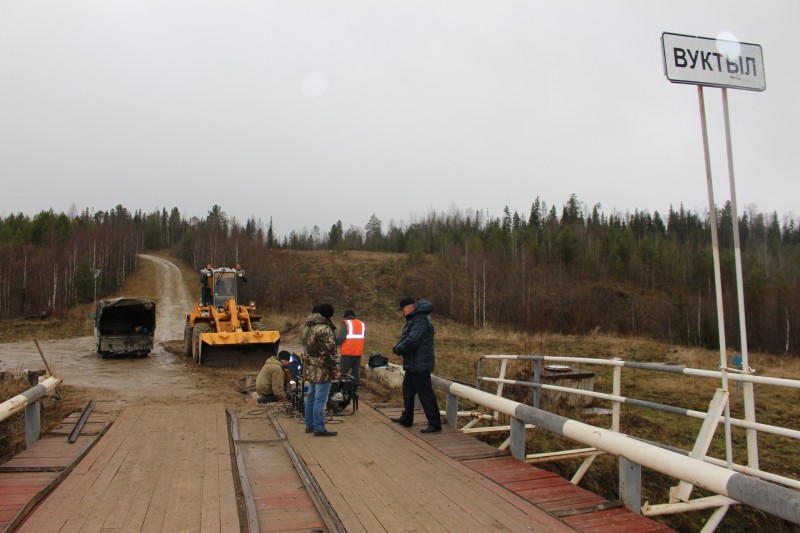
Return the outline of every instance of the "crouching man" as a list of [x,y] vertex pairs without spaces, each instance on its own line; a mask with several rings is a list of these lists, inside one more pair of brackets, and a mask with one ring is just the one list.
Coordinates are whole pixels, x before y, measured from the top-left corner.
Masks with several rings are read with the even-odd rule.
[[286,389],[288,382],[288,365],[292,355],[286,350],[280,352],[277,356],[273,356],[268,359],[257,376],[256,383],[256,391],[259,395],[258,400],[258,404],[264,404],[272,402],[282,401],[286,399]]

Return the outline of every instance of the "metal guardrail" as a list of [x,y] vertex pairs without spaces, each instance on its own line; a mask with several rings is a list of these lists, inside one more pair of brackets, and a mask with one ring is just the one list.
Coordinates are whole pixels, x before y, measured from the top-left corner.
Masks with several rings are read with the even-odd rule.
[[41,413],[39,400],[52,390],[61,384],[62,380],[51,376],[34,386],[20,394],[0,404],[0,421],[4,420],[24,409],[25,413],[26,441],[26,446],[29,447],[40,438],[41,432]]
[[[705,412],[627,397],[621,395],[621,368],[629,368],[659,372],[663,372],[710,379],[719,379],[723,373],[719,371],[712,371],[653,363],[629,362],[618,359],[608,359],[531,355],[486,355],[480,357],[477,366],[477,383],[490,382],[534,388],[533,407],[540,407],[542,389],[606,400],[612,402],[612,430],[619,431],[620,406],[624,404],[638,406],[704,420],[709,419],[709,412]],[[543,362],[552,362],[595,365],[613,367],[612,392],[605,393],[546,384],[542,382],[542,366]],[[535,367],[531,381],[508,380],[504,378],[505,370],[501,365],[501,377],[495,378],[480,375],[484,360],[508,360],[534,361]],[[796,439],[800,439],[800,431],[793,429],[734,418],[721,414],[716,421],[726,422],[733,426]],[[735,470],[800,489],[800,481],[763,471],[756,467],[740,465],[710,457],[704,457],[708,462],[723,464]],[[731,381],[791,388],[800,388],[800,380],[731,373],[726,372],[727,379]],[[727,450],[729,456],[732,451]]]
[[[509,444],[513,455],[519,459],[534,462],[562,457],[587,457],[577,481],[598,453],[609,453],[620,457],[620,494],[627,507],[637,512],[651,516],[701,509],[717,508],[704,530],[713,531],[731,504],[741,502],[800,525],[800,494],[791,488],[800,488],[800,481],[760,470],[756,467],[733,464],[729,455],[725,461],[705,455],[719,422],[747,429],[799,439],[800,434],[797,430],[731,418],[727,409],[728,391],[718,388],[707,413],[626,397],[621,394],[621,369],[625,367],[717,379],[724,373],[659,364],[627,362],[620,360],[531,355],[486,355],[479,358],[477,384],[489,382],[498,384],[497,395],[434,376],[434,386],[447,393],[446,411],[449,426],[457,428],[458,399],[463,398],[511,418]],[[659,443],[647,442],[618,432],[621,404],[635,405],[683,415],[703,420],[703,427],[693,450],[688,452]],[[604,429],[579,422],[539,409],[542,389],[611,401],[612,411],[611,429]],[[612,391],[607,393],[550,385],[542,382],[542,365],[544,361],[612,366]],[[525,433],[526,423],[550,431],[587,445],[593,448],[546,454],[525,455]],[[669,504],[641,506],[640,487],[641,465],[683,481],[671,491]],[[731,381],[795,388],[800,388],[800,381],[740,374],[725,369],[724,376]],[[511,360],[534,361],[535,369],[530,381],[505,379],[506,364]],[[530,387],[534,390],[533,407],[501,397],[503,385]],[[481,376],[483,360],[501,360],[500,377]],[[702,487],[719,495],[707,498],[689,499],[693,485]]]

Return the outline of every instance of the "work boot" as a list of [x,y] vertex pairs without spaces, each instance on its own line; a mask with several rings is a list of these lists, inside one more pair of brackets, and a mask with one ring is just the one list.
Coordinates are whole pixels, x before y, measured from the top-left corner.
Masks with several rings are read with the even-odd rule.
[[438,433],[442,431],[442,427],[440,426],[434,426],[428,425],[428,426],[420,430],[420,433],[426,434],[431,433]]
[[322,436],[323,437],[334,436],[338,435],[336,431],[332,431],[324,430],[320,432],[315,432],[314,435],[318,437]]
[[391,418],[391,422],[397,423],[404,427],[410,427],[414,424],[412,423],[407,423],[401,418]]

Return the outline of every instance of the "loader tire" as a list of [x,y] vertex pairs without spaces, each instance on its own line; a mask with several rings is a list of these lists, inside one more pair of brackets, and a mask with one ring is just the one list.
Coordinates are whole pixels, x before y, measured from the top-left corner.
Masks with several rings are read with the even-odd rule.
[[184,330],[183,348],[183,352],[185,356],[192,356],[193,329],[187,320]]
[[201,354],[202,348],[202,334],[205,333],[211,332],[211,327],[208,323],[204,323],[196,323],[193,329],[192,342],[192,356],[195,363],[202,364]]
[[266,324],[260,321],[255,321],[257,322],[252,322],[251,325],[253,331],[268,331],[268,328]]

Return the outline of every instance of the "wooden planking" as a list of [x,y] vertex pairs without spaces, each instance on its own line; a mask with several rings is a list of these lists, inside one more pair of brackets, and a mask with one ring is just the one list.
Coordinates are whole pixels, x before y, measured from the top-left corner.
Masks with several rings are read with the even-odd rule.
[[221,404],[198,405],[186,404],[160,407],[156,410],[143,407],[132,407],[123,411],[110,431],[52,494],[35,509],[19,530],[24,531],[147,531],[177,530],[190,532],[211,531],[239,531],[239,522],[232,476],[225,409]]
[[[407,429],[388,421],[366,405],[354,416],[339,416],[328,428],[341,432],[337,438],[319,438],[304,433],[304,424],[298,419],[285,421],[286,432],[348,531],[439,530],[443,531],[492,530],[527,531],[532,528],[558,531],[564,528],[589,532],[614,531],[670,531],[664,526],[620,508],[593,510],[605,500],[554,475],[498,453],[493,447],[449,428],[439,434],[425,435],[418,433],[424,422]],[[239,529],[225,409],[218,404],[205,406],[188,405],[152,410],[132,408],[123,412],[113,429],[94,448],[19,530],[24,531],[148,531],[152,530],[227,531]],[[261,531],[305,531],[325,528],[312,501],[287,459],[282,441],[263,418],[242,430],[247,440],[240,445],[248,456],[248,474],[254,493]],[[55,460],[59,454],[42,449],[39,460]],[[8,490],[23,494],[32,489],[19,482]],[[552,513],[567,513],[559,521],[534,507],[533,503]],[[47,473],[34,473],[42,481]]]
[[628,533],[647,532],[668,532],[673,530],[664,525],[633,513],[626,509],[619,508],[599,511],[582,515],[578,515],[564,518],[565,522],[571,524],[578,530],[586,533],[619,532],[623,531]]
[[64,427],[68,429],[65,434],[48,432],[30,447],[0,466],[0,528],[12,527],[22,521],[27,513],[59,483],[66,477],[80,459],[88,452],[110,425],[104,416],[95,414],[88,419],[94,427],[91,436],[82,431],[75,443],[67,442],[67,436],[74,426],[74,422],[70,424],[71,419],[77,420],[78,415],[68,417],[57,427]]
[[[410,428],[405,428],[397,423],[398,428],[413,432],[423,440],[432,444],[450,457],[459,461],[493,457],[508,457],[510,452],[506,450],[500,450],[475,438],[465,438],[461,432],[444,426],[442,433],[430,434],[422,434],[418,431],[427,425],[424,414],[419,410],[415,410],[415,424]],[[398,408],[384,408],[379,411],[390,418],[399,417],[402,411]]]
[[526,531],[535,530],[568,531],[573,530],[527,502],[445,455],[420,437],[417,425],[409,430],[391,422],[363,403],[356,415],[339,417],[327,427],[340,433],[337,437],[321,438],[304,433],[304,426],[300,421],[281,424],[292,444],[301,456],[348,531],[421,531],[426,530],[449,531],[493,530]]
[[[471,458],[466,445],[460,442],[466,439],[486,447],[490,446],[458,431],[445,428],[441,434],[419,434],[421,439],[494,482],[520,496],[578,530],[590,533],[625,531],[673,531],[666,526],[649,518],[641,516],[583,488],[576,486],[554,473],[543,470],[508,456],[493,455],[488,451],[475,451],[476,458]],[[382,409],[382,413],[390,417],[399,416],[399,409]],[[395,424],[396,428],[414,433],[418,431],[416,426],[407,429]],[[420,418],[417,412],[415,420]]]
[[265,412],[263,416],[243,415],[236,417],[240,441],[237,443],[247,472],[246,480],[249,484],[249,492],[252,496],[260,532],[284,532],[322,530],[325,525],[291,460],[282,441]]
[[527,499],[542,509],[559,517],[567,524],[582,532],[591,533],[626,531],[634,532],[657,531],[673,531],[666,526],[649,518],[638,515],[587,490],[576,486],[554,473],[545,471],[513,458],[500,458],[470,461],[465,461],[465,464],[512,491]]
[[[236,498],[236,490],[234,482],[234,468],[231,461],[230,439],[229,438],[227,416],[223,405],[219,405],[216,418],[216,454],[218,471],[219,473],[216,497],[220,503],[219,514],[219,531],[235,531],[239,526],[238,506]],[[204,527],[203,531],[211,531]]]

